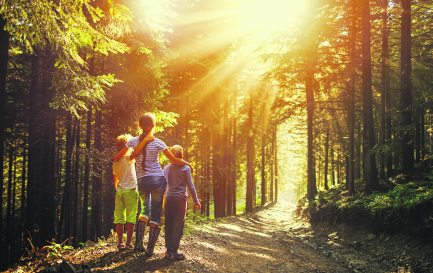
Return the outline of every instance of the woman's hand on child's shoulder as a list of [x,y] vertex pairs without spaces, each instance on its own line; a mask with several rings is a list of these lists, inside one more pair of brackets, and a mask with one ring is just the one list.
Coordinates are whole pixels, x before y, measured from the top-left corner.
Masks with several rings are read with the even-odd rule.
[[191,164],[189,163],[188,162],[186,166],[188,166],[190,170],[191,173],[193,173],[193,169]]
[[152,135],[150,134],[146,136],[142,141],[146,142],[150,142],[154,140],[156,138]]

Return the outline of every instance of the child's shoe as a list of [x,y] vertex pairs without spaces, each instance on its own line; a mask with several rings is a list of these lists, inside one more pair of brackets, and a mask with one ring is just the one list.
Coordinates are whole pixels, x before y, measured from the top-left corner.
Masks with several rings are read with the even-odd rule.
[[171,252],[167,251],[164,256],[164,258],[170,260],[170,261],[174,261],[175,260],[173,254]]
[[184,254],[180,253],[177,253],[173,254],[173,257],[175,261],[185,260],[185,258]]
[[118,251],[122,251],[125,250],[125,245],[122,243],[118,244],[117,247]]

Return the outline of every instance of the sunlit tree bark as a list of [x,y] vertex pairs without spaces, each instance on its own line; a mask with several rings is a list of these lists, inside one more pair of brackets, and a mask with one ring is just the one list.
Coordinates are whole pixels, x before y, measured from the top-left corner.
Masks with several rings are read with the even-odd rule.
[[251,212],[254,207],[255,197],[254,193],[255,181],[254,183],[255,175],[255,154],[253,126],[253,104],[254,104],[252,95],[250,94],[248,105],[248,117],[247,126],[248,130],[247,141],[247,168],[246,201],[246,211]]

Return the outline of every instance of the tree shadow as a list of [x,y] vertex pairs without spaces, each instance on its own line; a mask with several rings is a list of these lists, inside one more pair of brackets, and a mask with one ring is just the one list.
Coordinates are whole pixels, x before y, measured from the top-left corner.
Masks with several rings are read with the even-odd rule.
[[172,265],[174,262],[165,259],[158,253],[153,256],[149,258],[144,253],[136,252],[132,250],[127,250],[123,251],[115,251],[107,253],[99,258],[95,260],[89,265],[92,269],[92,272],[109,272],[113,271],[120,272],[128,272],[159,271]]

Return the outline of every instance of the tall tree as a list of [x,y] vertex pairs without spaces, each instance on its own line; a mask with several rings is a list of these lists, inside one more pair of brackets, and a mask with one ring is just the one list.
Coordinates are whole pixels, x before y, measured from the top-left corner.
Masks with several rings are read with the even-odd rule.
[[91,239],[96,240],[100,236],[102,229],[102,159],[102,115],[101,110],[96,110],[95,117],[94,140],[94,152],[96,153],[96,157],[94,161],[92,181],[92,208],[91,215],[92,220],[91,227]]
[[412,89],[411,74],[412,70],[411,57],[411,0],[401,0],[401,49],[400,72],[401,79],[400,80],[400,124],[402,132],[400,140],[401,152],[401,167],[402,171],[407,172],[412,171],[414,164],[414,150],[412,128]]
[[350,195],[354,193],[355,167],[355,121],[356,123],[355,114],[355,102],[356,98],[355,94],[356,84],[356,54],[357,20],[358,19],[357,12],[357,0],[349,0],[351,14],[349,22],[350,22],[349,29],[349,42],[348,40],[349,48],[349,77],[349,84],[348,89],[349,93],[348,100],[348,156],[349,163],[348,170],[348,176],[347,187]]
[[87,242],[89,232],[88,231],[88,218],[89,196],[90,174],[90,166],[91,150],[92,116],[92,107],[90,106],[87,112],[86,123],[86,141],[85,139],[86,150],[84,168],[83,189],[82,222],[82,240]]
[[[3,240],[3,199],[4,177],[4,153],[5,131],[5,119],[6,111],[5,113],[6,87],[6,83],[8,60],[9,40],[9,36],[5,28],[5,20],[0,15],[0,244]],[[2,258],[0,258],[0,264],[4,264],[6,262],[2,260],[6,257],[2,248],[0,251]]]
[[267,192],[266,177],[266,173],[265,171],[266,167],[265,148],[265,136],[263,133],[261,140],[261,203],[262,207],[267,201]]
[[362,112],[363,116],[363,150],[364,170],[365,190],[368,192],[379,189],[379,184],[377,176],[377,172],[375,155],[373,149],[375,145],[374,120],[373,117],[373,101],[372,86],[371,63],[371,25],[370,4],[370,0],[362,0],[361,4],[362,26],[362,94],[363,108]]
[[48,49],[38,49],[34,57],[32,57],[32,70],[30,94],[30,109],[29,132],[28,171],[27,216],[27,230],[31,232],[39,230],[38,234],[33,233],[33,238],[36,244],[41,244],[51,240],[54,235],[54,197],[53,186],[54,170],[53,165],[54,157],[54,112],[50,107],[50,103],[53,96],[51,85],[52,76],[51,75],[52,63],[47,61],[50,53]]
[[[381,4],[382,12],[382,42],[381,85],[381,96],[382,118],[381,127],[382,125],[382,134],[384,137],[384,144],[388,144],[391,142],[392,132],[391,98],[390,77],[390,69],[389,34],[388,12],[389,0],[382,0]],[[393,171],[392,153],[386,151],[384,161],[385,159],[384,168],[386,164],[386,176],[390,177]]]
[[324,170],[324,189],[327,190],[329,189],[328,180],[328,169],[329,163],[328,165],[329,159],[329,137],[329,127],[330,126],[326,125],[326,129],[325,144]]
[[314,199],[317,193],[316,176],[315,163],[314,134],[313,130],[314,126],[314,112],[315,108],[314,97],[314,74],[315,76],[314,68],[315,64],[314,63],[313,56],[310,51],[306,56],[305,75],[305,88],[307,108],[307,143],[308,147],[307,152],[307,198],[310,200]]
[[247,139],[247,165],[246,198],[246,212],[250,212],[253,210],[255,201],[254,189],[255,185],[255,155],[254,138],[253,121],[253,117],[254,113],[253,111],[254,105],[254,101],[253,96],[254,95],[250,94],[248,105],[248,109],[247,128],[248,132]]

